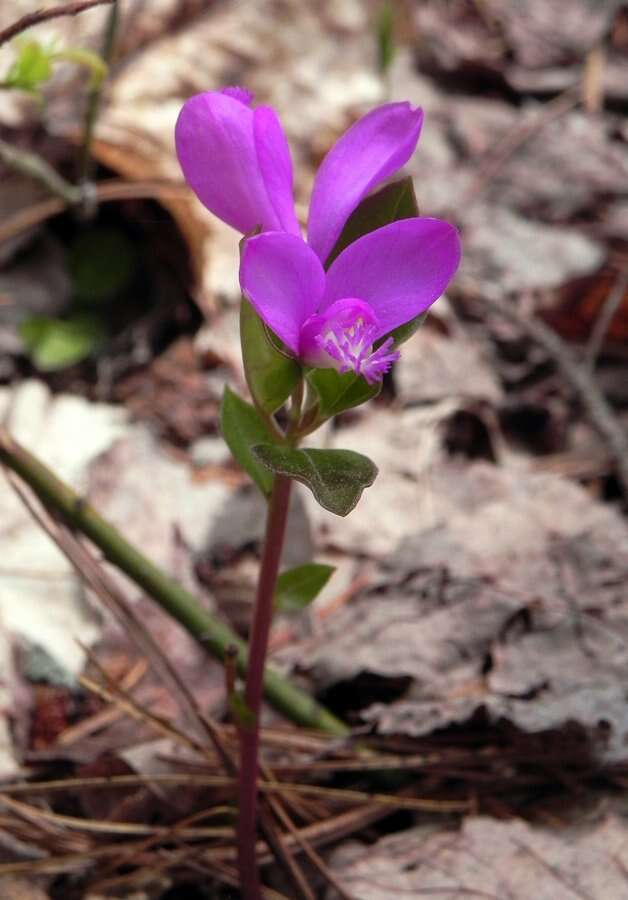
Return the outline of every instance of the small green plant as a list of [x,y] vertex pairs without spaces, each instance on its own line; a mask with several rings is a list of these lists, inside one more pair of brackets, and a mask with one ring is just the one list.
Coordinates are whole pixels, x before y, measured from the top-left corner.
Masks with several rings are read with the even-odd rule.
[[104,324],[100,317],[83,313],[78,313],[65,319],[43,316],[30,316],[21,323],[19,331],[27,352],[35,366],[42,372],[51,372],[69,367],[96,353],[105,336]]
[[42,100],[42,89],[52,76],[55,64],[62,62],[71,62],[87,68],[90,74],[90,89],[95,89],[100,85],[107,73],[107,65],[99,55],[89,50],[82,48],[57,49],[54,45],[47,46],[34,39],[18,39],[14,42],[17,54],[5,77],[0,83],[1,88],[25,91]]
[[43,372],[62,370],[97,355],[106,343],[110,308],[129,290],[137,269],[137,253],[130,239],[118,228],[95,225],[81,231],[68,248],[67,265],[73,286],[73,302],[68,314],[62,317],[30,316],[23,320],[19,330],[26,352],[37,369]]

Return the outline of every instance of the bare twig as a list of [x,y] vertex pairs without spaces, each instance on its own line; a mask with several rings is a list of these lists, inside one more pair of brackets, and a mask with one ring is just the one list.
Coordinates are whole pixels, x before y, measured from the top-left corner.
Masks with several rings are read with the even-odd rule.
[[81,191],[57,173],[53,167],[49,165],[45,159],[37,154],[14,146],[0,138],[0,159],[7,167],[40,183],[53,195],[63,201],[63,205],[73,205],[80,201]]
[[621,304],[628,285],[628,269],[619,273],[605,301],[593,327],[586,351],[586,363],[591,373],[594,371],[598,356],[611,323]]
[[[282,863],[286,870],[298,895],[299,900],[315,900],[315,897],[298,862],[294,857],[281,832],[270,815],[266,814],[266,810],[260,809],[260,821],[266,841],[278,862]],[[240,872],[240,881],[242,886],[242,878]],[[272,804],[272,798],[269,799]]]
[[524,317],[513,303],[498,292],[490,293],[485,287],[481,290],[475,285],[469,284],[462,289],[469,291],[487,310],[510,321],[544,349],[554,360],[566,379],[577,393],[592,424],[606,443],[615,463],[617,477],[624,497],[628,500],[628,436],[617,419],[610,405],[592,377],[588,367],[579,361],[560,337],[540,320]]
[[[182,183],[164,180],[130,182],[118,179],[113,179],[100,182],[94,186],[97,202],[119,201],[124,199],[159,198],[167,196],[177,198],[189,197],[189,189]],[[0,222],[0,243],[9,239],[63,212],[69,206],[68,202],[53,196],[21,210]],[[80,191],[78,195],[79,201],[81,197]]]
[[582,96],[584,109],[591,115],[599,113],[604,107],[604,74],[606,59],[606,54],[604,46],[598,45],[590,50],[586,55],[582,88]]
[[[305,783],[269,781],[260,780],[260,789],[263,793],[281,797],[293,795],[317,798],[327,803],[345,804],[350,807],[360,807],[366,805],[392,811],[401,810],[448,815],[469,812],[471,803],[465,800],[439,800],[431,798],[422,798],[403,794],[395,795],[341,788],[328,787]],[[142,785],[149,787],[155,785],[202,788],[207,787],[217,787],[232,790],[236,787],[235,779],[229,776],[180,773],[164,774],[159,773],[152,775],[132,775],[90,776],[74,779],[59,779],[46,782],[3,784],[3,792],[7,794],[25,794],[66,791],[82,788],[97,789],[118,788]],[[85,685],[110,701],[115,695],[89,679],[83,678]],[[180,741],[182,735],[170,729],[166,735]],[[136,706],[128,701],[123,701],[135,714]],[[301,833],[309,835],[314,826],[309,826]],[[231,858],[235,858],[236,848],[230,847]],[[142,711],[143,718],[147,719],[146,712]],[[328,823],[322,821],[321,828]],[[151,714],[151,718],[159,719]]]
[[[173,826],[155,826],[138,822],[98,821],[60,814],[21,802],[4,794],[0,794],[0,807],[5,806],[31,821],[39,821],[75,830],[94,833],[135,836],[171,837]],[[183,827],[179,829],[179,836],[193,839],[202,838],[220,838],[233,839],[235,829],[226,826],[212,827]],[[207,810],[202,814],[207,817]]]
[[111,3],[113,0],[82,0],[82,2],[69,3],[47,9],[41,9],[25,15],[0,32],[0,46],[26,30],[45,21],[66,16],[73,16],[94,7]]
[[[302,835],[282,806],[277,797],[269,796],[268,802],[275,815],[291,835],[295,842],[323,877],[336,892],[340,900],[354,900],[351,896],[344,890],[331,871],[320,856]],[[270,778],[267,772],[266,779]]]

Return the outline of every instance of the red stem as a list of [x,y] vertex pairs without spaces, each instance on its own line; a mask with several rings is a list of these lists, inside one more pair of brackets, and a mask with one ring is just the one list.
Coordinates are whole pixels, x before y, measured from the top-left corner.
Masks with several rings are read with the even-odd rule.
[[251,632],[245,690],[245,703],[252,716],[252,723],[244,722],[240,728],[239,811],[237,830],[238,862],[243,899],[248,900],[262,900],[256,854],[257,824],[259,727],[263,692],[263,676],[273,614],[273,600],[284,540],[292,481],[284,476],[276,475],[269,503],[263,552]]

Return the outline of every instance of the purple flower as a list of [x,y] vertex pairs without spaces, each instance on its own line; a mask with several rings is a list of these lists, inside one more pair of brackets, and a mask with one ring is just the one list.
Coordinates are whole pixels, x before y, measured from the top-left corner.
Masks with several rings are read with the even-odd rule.
[[375,350],[373,345],[390,332],[423,312],[441,295],[457,267],[460,255],[457,233],[448,223],[428,218],[416,218],[395,222],[368,234],[349,245],[336,259],[326,273],[319,258],[307,244],[296,236],[284,233],[264,233],[246,240],[241,262],[240,279],[242,290],[260,316],[296,356],[309,365],[322,368],[332,367],[341,372],[352,370],[371,383],[380,380],[399,355],[390,336]]
[[264,231],[285,231],[298,235],[300,231],[294,209],[292,164],[288,144],[276,112],[270,107],[251,108],[252,94],[240,88],[227,88],[220,92],[209,92],[193,96],[183,106],[175,128],[175,141],[180,164],[187,181],[203,204],[219,218],[245,235],[260,227]]
[[262,233],[245,241],[239,276],[243,292],[260,316],[296,356],[308,365],[357,372],[370,383],[380,380],[398,356],[391,337],[374,346],[392,330],[421,314],[441,295],[459,265],[460,249],[456,230],[446,222],[427,218],[409,219],[390,224],[360,238],[344,250],[325,273],[323,267],[351,213],[372,189],[397,171],[412,156],[421,131],[423,112],[407,103],[392,103],[376,108],[353,125],[328,153],[316,174],[308,222],[308,244],[302,240],[294,211],[292,167],[288,144],[275,111],[267,107],[251,108],[252,95],[238,87],[194,96],[183,107],[176,126],[176,149],[186,179],[206,208],[245,235],[261,228]]

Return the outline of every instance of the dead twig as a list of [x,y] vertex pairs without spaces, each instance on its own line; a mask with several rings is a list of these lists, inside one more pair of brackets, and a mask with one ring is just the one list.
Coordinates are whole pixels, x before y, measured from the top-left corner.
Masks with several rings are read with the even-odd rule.
[[69,3],[47,9],[41,9],[23,16],[7,28],[0,32],[0,46],[9,41],[29,28],[55,18],[77,15],[91,8],[112,3],[112,0],[82,0],[82,2]]
[[591,373],[594,371],[599,354],[610,326],[621,304],[628,285],[628,268],[619,273],[610,291],[594,324],[585,354],[586,365]]
[[7,168],[24,175],[42,184],[53,196],[58,198],[65,205],[72,206],[79,202],[82,194],[81,190],[73,185],[57,173],[55,169],[47,163],[45,159],[37,154],[16,147],[0,138],[0,160]]
[[[97,202],[109,202],[127,199],[141,199],[145,198],[158,199],[168,196],[175,197],[189,197],[189,189],[182,183],[165,180],[159,180],[132,182],[116,179],[112,179],[95,184],[95,198]],[[57,195],[38,202],[5,219],[0,225],[0,243],[18,235],[27,230],[65,211],[67,207],[78,201],[68,202]],[[78,200],[82,199],[80,189],[75,189],[79,192]]]
[[[346,803],[351,806],[367,804],[372,807],[386,808],[389,812],[401,809],[419,812],[429,812],[445,814],[468,812],[469,802],[461,800],[441,800],[402,795],[384,794],[340,788],[332,788],[304,783],[290,783],[262,780],[259,787],[263,793],[282,796],[292,794],[317,797],[329,802]],[[74,779],[65,779],[29,784],[8,784],[3,787],[4,794],[18,794],[66,790],[122,787],[144,785],[149,787],[153,785],[188,787],[216,787],[232,789],[235,783],[232,777],[214,775],[160,774],[152,775],[119,775],[103,777],[97,776]],[[110,696],[108,692],[96,687],[99,693]],[[89,682],[90,688],[95,683]],[[169,732],[168,737],[174,736]]]
[[[117,707],[113,705],[109,705],[90,716],[81,720],[77,723],[69,726],[58,735],[55,742],[57,746],[69,746],[118,720],[123,716],[123,712]],[[141,658],[134,664],[122,679],[122,685],[125,690],[131,690],[139,683],[148,669],[148,660]]]
[[523,316],[515,305],[506,297],[496,292],[490,292],[485,288],[481,289],[470,281],[460,289],[472,296],[490,312],[511,322],[545,350],[556,363],[565,378],[578,395],[591,423],[605,441],[615,464],[617,478],[624,497],[628,500],[628,436],[617,419],[613,410],[592,377],[588,367],[580,362],[560,337],[540,320]]
[[457,208],[463,210],[472,204],[520,147],[552,121],[567,113],[581,102],[581,87],[580,83],[572,86],[545,104],[539,112],[531,114],[504,135],[479,163],[477,176],[466,192]]
[[299,864],[287,844],[281,832],[266,809],[260,806],[260,823],[266,842],[271,849],[277,861],[282,863],[296,890],[300,900],[315,900],[315,896],[311,889]]
[[[321,875],[336,892],[341,900],[355,900],[342,887],[335,877],[333,873],[310,844],[301,834],[290,817],[276,797],[268,796],[267,801],[274,814],[284,827],[291,835],[295,842]],[[273,777],[266,771],[265,776],[268,781]]]
[[[0,793],[0,805],[11,809],[31,822],[46,823],[62,828],[94,833],[134,836],[154,836],[160,839],[170,838],[174,829],[170,826],[154,826],[141,823],[98,821],[55,813],[45,809],[23,803]],[[234,832],[233,827],[203,827],[183,826],[178,829],[179,836],[189,839],[223,838],[229,840],[233,840]],[[207,810],[202,813],[207,818]]]

